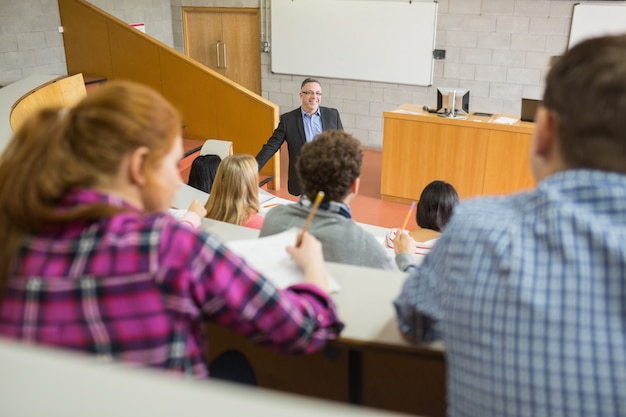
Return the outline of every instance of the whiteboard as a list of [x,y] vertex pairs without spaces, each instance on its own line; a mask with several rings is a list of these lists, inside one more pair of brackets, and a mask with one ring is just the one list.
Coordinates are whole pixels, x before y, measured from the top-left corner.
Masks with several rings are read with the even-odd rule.
[[583,40],[594,37],[613,34],[619,34],[626,33],[626,2],[618,2],[616,3],[580,3],[574,5],[572,21],[570,32],[569,44],[569,48]]
[[426,86],[432,85],[437,11],[437,2],[366,0],[271,0],[271,71],[277,73],[406,84]]

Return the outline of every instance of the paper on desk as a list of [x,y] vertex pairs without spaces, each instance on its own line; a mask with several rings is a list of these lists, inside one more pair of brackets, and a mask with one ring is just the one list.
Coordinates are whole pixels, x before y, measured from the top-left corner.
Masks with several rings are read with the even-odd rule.
[[512,124],[516,122],[517,122],[518,119],[509,117],[501,116],[499,117],[493,121],[493,123],[506,124]]
[[275,198],[275,196],[268,192],[260,188],[259,187],[258,194],[259,203],[263,204],[264,203],[271,199]]
[[[304,282],[302,270],[298,267],[287,252],[285,247],[294,245],[296,241],[298,229],[290,229],[281,233],[260,238],[225,242],[225,245],[234,252],[243,258],[255,269],[261,273],[278,287],[283,289],[294,284]],[[329,285],[329,292],[336,292],[341,288],[333,276],[329,276],[328,287]]]
[[402,109],[396,109],[391,112],[406,114],[411,114],[415,115],[419,114],[418,112]]
[[273,208],[279,205],[295,204],[294,203],[294,201],[289,200],[278,197],[274,197],[270,199],[261,204],[259,211],[260,215],[264,215]]
[[171,208],[169,209],[168,210],[169,214],[178,220],[182,220],[187,212],[189,210],[185,209],[177,209]]

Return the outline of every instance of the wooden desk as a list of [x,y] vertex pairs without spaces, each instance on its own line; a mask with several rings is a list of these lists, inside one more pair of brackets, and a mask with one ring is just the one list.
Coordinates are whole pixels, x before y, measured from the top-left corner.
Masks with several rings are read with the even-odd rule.
[[445,180],[455,187],[461,198],[492,194],[506,194],[533,187],[535,183],[529,164],[529,149],[534,123],[518,121],[511,125],[494,123],[497,114],[490,118],[470,116],[467,120],[445,118],[423,111],[421,106],[404,104],[394,111],[384,112],[384,123],[382,157],[381,193],[383,199],[407,203],[417,200],[426,185],[436,179]]
[[[306,356],[291,356],[279,354],[249,342],[242,337],[212,323],[207,326],[210,348],[210,359],[229,349],[239,350],[247,356],[255,370],[260,386],[327,399],[365,405],[388,410],[432,416],[445,416],[446,398],[446,368],[442,343],[436,343],[429,345],[417,346],[404,340],[398,332],[392,300],[399,294],[406,275],[398,271],[389,271],[327,262],[327,268],[342,287],[333,297],[345,327],[339,339],[317,354]],[[202,227],[216,234],[226,241],[258,237],[258,231],[234,225],[204,219]]]

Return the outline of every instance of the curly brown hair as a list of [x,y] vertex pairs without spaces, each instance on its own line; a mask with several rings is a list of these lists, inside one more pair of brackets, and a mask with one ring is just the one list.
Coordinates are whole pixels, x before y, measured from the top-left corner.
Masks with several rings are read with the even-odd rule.
[[318,135],[312,142],[305,144],[302,148],[301,153],[296,164],[303,188],[303,193],[311,202],[319,191],[324,191],[325,195],[324,201],[341,201],[347,196],[354,181],[360,176],[363,157],[363,151],[359,140],[341,130],[327,130]]

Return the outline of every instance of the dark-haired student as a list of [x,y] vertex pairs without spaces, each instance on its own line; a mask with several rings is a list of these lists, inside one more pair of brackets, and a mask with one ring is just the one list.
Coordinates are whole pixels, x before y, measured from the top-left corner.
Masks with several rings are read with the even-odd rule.
[[302,195],[302,189],[296,167],[296,163],[300,155],[301,149],[304,144],[310,142],[322,131],[329,130],[344,129],[337,109],[320,106],[322,99],[322,90],[321,83],[315,78],[305,78],[301,84],[299,95],[301,106],[291,111],[281,115],[279,124],[269,139],[256,156],[259,169],[263,168],[267,162],[280,148],[286,140],[289,154],[288,181],[288,190],[290,194],[297,196]]
[[286,248],[304,273],[305,282],[280,290],[227,248],[213,235],[182,225],[166,212],[181,181],[178,164],[183,155],[179,113],[158,92],[134,82],[110,81],[87,96],[72,109],[52,108],[39,111],[17,132],[0,158],[0,240],[4,246],[0,254],[0,335],[26,342],[67,348],[100,356],[201,377],[208,375],[204,359],[207,345],[203,330],[205,320],[219,323],[259,343],[281,352],[308,353],[322,348],[328,341],[336,338],[342,326],[331,298],[327,294],[327,278],[320,244],[312,235],[306,233],[301,247]]
[[216,176],[217,170],[221,162],[221,158],[217,155],[211,154],[200,155],[195,158],[192,163],[189,174],[188,185],[210,194],[212,190],[214,180]]
[[[400,331],[410,339],[429,340],[435,327],[440,326],[446,348],[448,416],[517,417],[534,416],[603,417],[626,416],[626,116],[626,35],[585,40],[564,53],[552,67],[547,76],[542,108],[538,110],[530,152],[532,170],[538,182],[535,190],[510,196],[473,199],[459,204],[439,240],[420,266],[413,269],[395,303]],[[410,239],[399,233],[395,245],[403,245]]]
[[[417,204],[415,219],[419,229],[411,232],[407,232],[414,242],[410,251],[416,255],[421,256],[426,255],[430,251],[440,235],[444,227],[448,222],[452,215],[454,208],[459,204],[459,197],[455,188],[450,184],[444,181],[436,180],[428,184],[423,190]],[[414,263],[414,258],[409,254],[400,251],[396,256],[396,262],[401,270],[406,270],[410,264]],[[385,239],[385,243],[388,248],[394,248],[394,241],[399,229],[394,228],[387,232]]]

